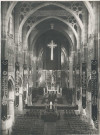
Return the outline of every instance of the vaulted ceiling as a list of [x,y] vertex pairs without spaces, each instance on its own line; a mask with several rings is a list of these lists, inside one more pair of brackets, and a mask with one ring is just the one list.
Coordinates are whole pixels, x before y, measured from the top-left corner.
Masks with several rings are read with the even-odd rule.
[[52,2],[48,1],[49,2],[37,1],[39,2],[33,1],[29,1],[31,2],[26,1],[22,1],[20,2],[11,2],[13,8],[12,9],[14,8],[15,14],[15,18],[18,18],[17,22],[18,20],[19,25],[16,31],[17,34],[18,32],[18,42],[23,44],[23,48],[27,48],[34,51],[34,49],[37,50],[34,47],[39,37],[44,33],[45,33],[51,29],[53,29],[59,32],[64,36],[65,36],[68,41],[70,45],[66,47],[69,47],[69,49],[65,47],[66,49],[71,50],[76,50],[77,48],[78,36],[78,32],[79,28],[82,32],[83,28],[83,20],[85,15],[85,11],[90,12],[88,13],[92,14],[91,9],[91,4],[93,3],[85,2],[73,1],[69,2],[69,1],[64,2],[66,1],[60,2],[62,1],[56,2],[57,1]]

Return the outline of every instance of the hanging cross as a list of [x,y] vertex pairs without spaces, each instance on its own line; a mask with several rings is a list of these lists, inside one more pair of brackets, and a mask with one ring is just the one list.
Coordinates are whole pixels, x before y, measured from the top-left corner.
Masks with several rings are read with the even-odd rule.
[[53,39],[49,45],[48,43],[48,46],[51,50],[51,60],[53,60],[53,49],[58,46],[55,44],[54,45]]

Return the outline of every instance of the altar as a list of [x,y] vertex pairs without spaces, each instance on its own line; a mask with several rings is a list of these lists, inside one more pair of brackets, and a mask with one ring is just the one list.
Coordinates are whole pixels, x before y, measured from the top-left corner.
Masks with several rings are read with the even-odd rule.
[[44,95],[49,94],[58,94],[56,95],[60,94],[62,97],[62,88],[59,88],[59,86],[57,87],[50,87],[46,86],[48,87],[44,88]]

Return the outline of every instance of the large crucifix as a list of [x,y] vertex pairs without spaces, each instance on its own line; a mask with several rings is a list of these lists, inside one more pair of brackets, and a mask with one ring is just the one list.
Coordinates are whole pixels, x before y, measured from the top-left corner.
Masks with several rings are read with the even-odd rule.
[[48,46],[51,50],[51,60],[53,60],[53,50],[56,46],[57,48],[57,46],[53,41],[52,39],[50,44],[48,44]]

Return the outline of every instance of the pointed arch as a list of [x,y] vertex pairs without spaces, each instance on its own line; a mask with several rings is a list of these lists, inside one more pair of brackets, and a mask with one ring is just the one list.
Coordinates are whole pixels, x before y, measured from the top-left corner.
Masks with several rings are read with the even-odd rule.
[[35,26],[44,21],[48,19],[49,19],[53,18],[61,21],[70,27],[74,34],[76,38],[76,40],[78,40],[78,36],[77,33],[71,25],[63,19],[59,17],[51,16],[47,17],[46,17],[38,21],[31,27],[26,36],[26,39],[24,43],[26,46],[24,47],[27,47],[27,44],[28,38],[31,32],[35,27]]

